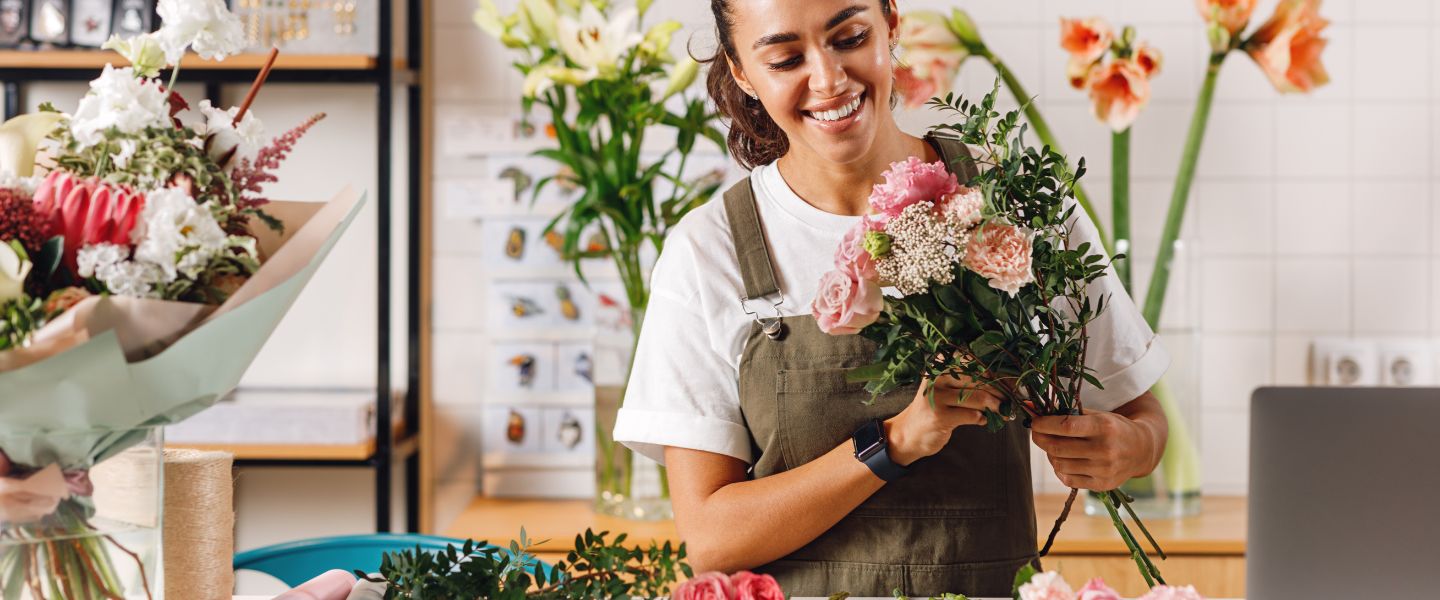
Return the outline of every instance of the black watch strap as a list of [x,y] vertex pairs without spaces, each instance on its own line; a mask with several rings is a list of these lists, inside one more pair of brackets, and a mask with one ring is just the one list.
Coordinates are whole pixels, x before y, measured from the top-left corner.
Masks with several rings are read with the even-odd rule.
[[870,456],[863,461],[866,466],[870,468],[873,473],[884,481],[889,482],[896,480],[906,474],[907,468],[895,463],[889,456],[888,447],[881,449]]
[[[883,424],[876,419],[864,424],[856,433],[854,437],[856,444],[856,458],[866,465],[875,475],[884,481],[891,482],[906,474],[907,468],[894,462],[888,454],[888,440],[885,438]],[[872,440],[863,448],[859,447],[861,439]]]

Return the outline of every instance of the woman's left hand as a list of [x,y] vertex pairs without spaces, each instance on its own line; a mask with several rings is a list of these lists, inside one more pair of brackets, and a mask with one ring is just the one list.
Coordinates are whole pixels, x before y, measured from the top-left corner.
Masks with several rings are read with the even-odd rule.
[[1049,460],[1061,482],[1069,487],[1097,491],[1108,491],[1117,488],[1128,479],[1149,473],[1156,465],[1163,446],[1163,436],[1157,436],[1148,424],[1115,413],[1086,411],[1082,416],[1038,416],[1032,420],[1032,439],[1048,456]]

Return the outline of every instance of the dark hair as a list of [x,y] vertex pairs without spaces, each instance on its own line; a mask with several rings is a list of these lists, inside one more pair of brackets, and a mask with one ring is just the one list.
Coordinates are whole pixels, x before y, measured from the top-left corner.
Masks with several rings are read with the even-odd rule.
[[[711,0],[711,6],[716,25],[716,37],[720,45],[712,56],[695,60],[708,65],[706,84],[707,90],[720,115],[729,122],[728,147],[732,155],[741,166],[748,169],[773,162],[788,151],[789,143],[784,133],[768,114],[761,103],[744,92],[732,76],[727,63],[740,63],[732,35],[733,17],[729,0]],[[890,14],[890,0],[878,0],[883,13],[887,18]]]

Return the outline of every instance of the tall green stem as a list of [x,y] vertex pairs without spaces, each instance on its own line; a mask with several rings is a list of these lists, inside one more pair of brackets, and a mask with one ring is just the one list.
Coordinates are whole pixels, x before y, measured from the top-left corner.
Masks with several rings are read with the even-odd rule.
[[[1130,218],[1130,150],[1131,128],[1127,127],[1124,131],[1112,133],[1112,206],[1114,233],[1114,250],[1119,253],[1128,253],[1131,245]],[[1118,275],[1127,291],[1132,289],[1131,263],[1129,259],[1115,262]]]
[[1175,243],[1180,232],[1202,142],[1210,113],[1219,71],[1227,53],[1216,53],[1211,56],[1187,136],[1153,271],[1144,305],[1143,315],[1152,328],[1158,330],[1164,300],[1170,275]]
[[[1065,154],[1048,123],[1041,114],[1032,97],[1003,61],[987,49],[977,54],[992,65],[1023,110],[1028,122],[1044,144],[1061,154]],[[1077,182],[1074,187],[1074,193],[1079,204],[1095,225],[1103,245],[1109,254],[1113,255],[1115,251],[1111,239],[1093,207],[1081,184]]]

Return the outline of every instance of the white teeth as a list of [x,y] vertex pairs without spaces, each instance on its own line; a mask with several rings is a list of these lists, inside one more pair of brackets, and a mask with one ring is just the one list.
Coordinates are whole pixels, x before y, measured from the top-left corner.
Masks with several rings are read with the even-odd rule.
[[849,117],[859,106],[862,98],[858,96],[848,104],[837,109],[817,112],[808,113],[815,119],[825,121],[836,121]]

